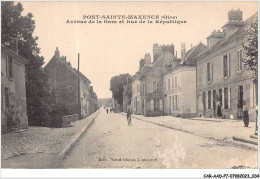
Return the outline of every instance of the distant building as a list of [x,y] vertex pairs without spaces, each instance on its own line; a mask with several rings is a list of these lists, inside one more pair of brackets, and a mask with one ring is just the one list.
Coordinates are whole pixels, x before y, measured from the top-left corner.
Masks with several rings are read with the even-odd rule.
[[[76,69],[71,66],[70,62],[68,62],[64,56],[60,56],[60,51],[56,48],[55,54],[44,68],[45,71],[49,76],[56,90],[55,92],[58,98],[68,106],[71,114],[77,114],[79,110],[78,101],[78,73]],[[89,115],[96,110],[97,106],[97,98],[94,94],[92,85],[90,87],[91,81],[87,78],[80,72],[80,105],[82,118]]]
[[171,67],[180,63],[180,59],[176,58],[174,54],[174,46],[172,45],[166,48],[166,46],[161,46],[157,44],[154,44],[154,61],[155,62],[151,63],[151,58],[150,54],[145,54],[145,58],[140,61],[139,66],[140,64],[139,71],[135,75],[134,79],[132,83],[132,97],[131,102],[133,113],[148,116],[164,115],[164,109],[163,105],[164,103],[163,86],[163,82],[162,75],[171,68]]
[[205,51],[207,47],[201,43],[192,48],[186,52],[185,44],[182,44],[182,52],[181,63],[172,67],[172,68],[163,75],[163,81],[164,103],[164,110],[165,114],[176,116],[185,117],[193,117],[197,115],[196,102],[196,62],[192,59],[201,53],[201,52]]
[[166,44],[168,45],[162,44],[164,45],[159,45],[158,43],[154,43],[153,46],[153,62],[157,60],[158,58],[162,56],[162,54],[167,53],[165,52],[169,52],[174,55],[175,55],[174,52],[174,45],[172,44],[170,45]]
[[243,46],[249,43],[246,37],[246,30],[250,25],[253,18],[256,14],[243,22],[242,16],[243,12],[240,10],[231,10],[228,14],[228,21],[222,28],[223,32],[214,30],[207,39],[207,50],[196,58],[197,62],[197,70],[196,74],[197,82],[197,103],[198,113],[200,116],[211,117],[217,117],[217,108],[218,102],[221,106],[221,114],[223,118],[228,118],[241,119],[243,116],[242,110],[243,102],[245,100],[249,108],[250,120],[255,120],[255,112],[257,101],[257,89],[251,78],[252,72],[244,69],[242,59],[246,57],[244,53]]
[[16,122],[12,119],[11,115],[15,116],[14,112],[18,112],[21,116],[20,128],[28,128],[27,106],[26,101],[25,73],[25,65],[28,61],[24,58],[18,55],[18,48],[15,52],[2,45],[1,46],[1,126],[2,132],[12,128],[16,127]]

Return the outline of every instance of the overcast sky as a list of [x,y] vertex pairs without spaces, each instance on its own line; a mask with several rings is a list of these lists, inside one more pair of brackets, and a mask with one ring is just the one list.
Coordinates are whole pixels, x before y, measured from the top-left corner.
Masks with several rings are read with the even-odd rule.
[[[34,35],[39,37],[38,43],[41,50],[41,54],[45,59],[46,65],[53,55],[56,47],[60,49],[60,54],[66,56],[71,63],[73,67],[77,68],[77,53],[80,53],[80,70],[86,77],[90,79],[98,98],[112,97],[109,89],[111,77],[124,73],[135,74],[139,67],[139,61],[144,55],[147,52],[152,54],[152,49],[153,43],[166,44],[174,43],[175,49],[180,57],[180,48],[181,42],[185,42],[187,50],[191,47],[191,44],[195,45],[202,41],[206,45],[206,38],[214,29],[219,30],[227,21],[227,14],[230,8],[243,10],[243,20],[257,12],[257,2],[21,2],[24,9],[24,15],[29,12],[33,14],[36,25]],[[167,15],[176,16],[180,20],[186,20],[187,24],[168,24],[164,25],[160,24],[67,24],[66,20],[82,20],[83,15]]]

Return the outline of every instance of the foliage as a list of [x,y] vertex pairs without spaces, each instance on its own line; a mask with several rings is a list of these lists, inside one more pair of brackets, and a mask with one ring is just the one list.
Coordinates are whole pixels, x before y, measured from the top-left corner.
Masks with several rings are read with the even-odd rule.
[[[127,74],[120,74],[120,75],[112,77],[110,81],[110,89],[112,92],[112,94],[115,100],[116,100],[118,104],[122,106],[123,102],[123,87],[128,84],[129,85],[132,81],[133,79],[131,75]],[[129,89],[128,95],[131,95],[131,91]]]
[[21,3],[15,3],[11,1],[2,1],[1,4],[1,22],[2,20],[1,29],[1,44],[2,44],[11,49],[15,49],[14,38],[18,38],[18,54],[28,60],[25,68],[25,72],[26,82],[25,80],[26,87],[27,109],[27,113],[29,125],[46,125],[51,124],[47,121],[51,120],[50,115],[54,109],[58,110],[60,108],[57,106],[53,106],[53,104],[60,105],[53,101],[57,100],[53,96],[50,91],[51,85],[50,85],[48,76],[43,70],[44,58],[38,54],[40,54],[40,49],[37,43],[38,37],[34,37],[33,34],[35,27],[35,21],[31,18],[33,18],[33,14],[29,13],[23,17],[21,14],[23,10]]
[[245,51],[246,57],[249,57],[247,58],[243,59],[244,65],[248,71],[249,70],[250,70],[254,72],[254,76],[253,77],[255,82],[259,81],[258,80],[258,20],[257,16],[255,16],[250,26],[247,30],[248,34],[247,33],[248,45],[244,45],[243,47]]

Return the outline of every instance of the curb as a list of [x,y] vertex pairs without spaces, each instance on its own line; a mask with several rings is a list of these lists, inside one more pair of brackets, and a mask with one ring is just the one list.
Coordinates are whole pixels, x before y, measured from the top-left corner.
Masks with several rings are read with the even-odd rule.
[[234,140],[238,141],[252,144],[257,145],[258,145],[258,142],[246,139],[240,138],[233,136],[233,140]]
[[[154,122],[141,119],[136,117],[131,117],[141,121],[150,123],[156,125],[164,127],[175,130],[180,131],[186,133],[187,133],[208,139],[213,140],[220,142],[227,143],[225,144],[230,144],[240,147],[245,148],[251,150],[258,151],[258,149],[254,147],[249,146],[245,144],[241,144],[238,142],[228,141],[224,141],[225,138],[221,140],[222,139],[216,139],[212,137],[207,137],[196,134],[190,131],[185,130],[172,127],[158,123]],[[126,115],[122,113],[118,113],[124,116],[126,116]],[[255,144],[253,145],[257,145],[259,144]],[[249,141],[248,143],[250,143]],[[233,138],[234,140],[234,137]]]
[[68,151],[72,149],[82,136],[87,130],[88,129],[89,129],[94,122],[96,117],[100,114],[100,111],[98,111],[96,115],[94,117],[90,117],[92,118],[92,121],[87,125],[83,127],[81,131],[77,134],[73,138],[66,147],[62,149],[62,150],[58,155],[58,162],[64,159],[65,155],[69,152]]

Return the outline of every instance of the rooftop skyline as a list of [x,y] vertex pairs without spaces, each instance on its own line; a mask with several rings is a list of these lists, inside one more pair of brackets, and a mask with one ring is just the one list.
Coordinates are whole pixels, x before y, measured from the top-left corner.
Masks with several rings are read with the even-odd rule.
[[[41,54],[45,59],[45,65],[52,58],[57,46],[61,55],[66,56],[72,67],[77,68],[77,54],[80,53],[80,71],[90,80],[95,92],[97,93],[98,98],[107,98],[111,97],[110,86],[110,79],[114,76],[123,73],[128,73],[133,76],[139,69],[139,60],[144,57],[145,53],[152,53],[153,43],[166,44],[173,44],[178,53],[178,57],[180,57],[181,42],[185,42],[187,50],[201,42],[207,45],[206,38],[210,35],[213,30],[219,30],[228,21],[228,11],[232,9],[239,9],[243,11],[243,21],[257,12],[257,2],[22,2],[21,3],[24,9],[23,16],[29,12],[33,14],[36,26],[34,36],[39,36],[38,45],[41,49]],[[82,20],[84,15],[96,15],[94,14],[107,15],[173,15],[180,19],[187,20],[186,24],[105,24],[67,24],[66,20]]]

